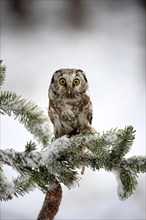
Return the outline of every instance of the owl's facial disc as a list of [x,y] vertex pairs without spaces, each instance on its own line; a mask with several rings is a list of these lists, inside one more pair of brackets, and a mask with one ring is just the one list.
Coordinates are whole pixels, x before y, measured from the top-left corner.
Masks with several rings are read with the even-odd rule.
[[67,98],[73,97],[80,94],[84,93],[88,88],[88,84],[87,80],[83,71],[78,69],[71,69],[67,68],[69,69],[61,69],[55,72],[52,78],[51,85],[52,91],[53,89],[54,95],[55,93],[59,95],[61,96],[59,97],[69,97]]

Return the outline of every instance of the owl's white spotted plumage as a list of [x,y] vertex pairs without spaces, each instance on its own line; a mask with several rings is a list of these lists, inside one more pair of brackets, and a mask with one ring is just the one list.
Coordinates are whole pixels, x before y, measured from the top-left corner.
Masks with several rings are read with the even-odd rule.
[[60,137],[66,134],[74,134],[86,131],[92,131],[93,129],[91,125],[92,121],[92,104],[90,99],[88,82],[84,72],[79,69],[61,69],[56,71],[53,75],[50,85],[48,94],[49,98],[49,107],[48,114],[54,126],[54,132],[56,138]]

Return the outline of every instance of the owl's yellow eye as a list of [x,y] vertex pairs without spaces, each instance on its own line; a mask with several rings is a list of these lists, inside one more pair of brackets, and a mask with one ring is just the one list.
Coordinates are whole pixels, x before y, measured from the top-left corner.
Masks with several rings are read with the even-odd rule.
[[74,78],[73,84],[76,86],[78,86],[80,82],[80,80],[76,78],[75,80]]
[[66,84],[66,80],[64,78],[60,78],[59,82],[61,85],[65,85]]

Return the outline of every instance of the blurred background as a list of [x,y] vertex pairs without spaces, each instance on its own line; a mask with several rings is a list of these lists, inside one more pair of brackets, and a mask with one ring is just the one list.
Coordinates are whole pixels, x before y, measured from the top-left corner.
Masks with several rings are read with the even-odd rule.
[[[112,128],[123,128],[127,125],[132,125],[136,130],[136,137],[134,144],[127,157],[145,154],[145,60],[145,1],[131,0],[127,1],[121,0],[94,1],[68,0],[1,0],[1,58],[7,68],[6,77],[6,81],[2,89],[13,91],[20,95],[24,98],[31,99],[44,109],[47,115],[48,101],[48,89],[52,74],[58,69],[63,68],[79,68],[85,71],[89,82],[91,97],[94,109],[93,122],[94,127],[100,132],[109,130]],[[94,172],[86,168],[85,174],[81,178],[80,187],[69,190],[63,185],[63,198],[60,209],[55,219],[75,219],[115,219],[119,220],[124,219],[137,219],[142,220],[146,219],[145,210],[145,175],[140,173],[138,181],[138,187],[134,195],[125,201],[119,201],[117,194],[117,182],[114,175],[103,170],[98,172]],[[30,220],[36,219],[42,205],[44,198],[44,194],[37,189],[23,197],[15,198],[13,200],[1,203],[1,219]],[[33,139],[23,126],[11,118],[1,116],[1,145],[3,149],[13,148],[22,152],[27,141]],[[5,165],[5,172],[10,180],[18,174]]]

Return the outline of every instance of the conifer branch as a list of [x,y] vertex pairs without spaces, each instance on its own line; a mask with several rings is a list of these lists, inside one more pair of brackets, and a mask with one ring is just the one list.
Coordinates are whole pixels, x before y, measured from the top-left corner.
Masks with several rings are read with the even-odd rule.
[[[122,158],[118,159],[118,162],[113,156],[113,160],[110,155],[111,149],[112,144],[116,146],[118,142],[120,146],[121,144],[119,132],[126,136],[127,132],[131,132],[128,137],[129,139],[128,144],[124,147],[128,150],[131,143],[130,139],[134,139],[133,128],[131,126],[121,130],[121,129],[114,133],[117,138],[111,139],[113,133],[107,132],[100,136],[98,133],[74,136],[69,138],[69,137],[64,136],[55,140],[51,143],[50,147],[45,150],[41,152],[32,149],[30,152],[25,151],[20,153],[12,149],[10,150],[1,150],[0,159],[2,163],[11,166],[16,170],[22,175],[30,176],[32,180],[42,191],[46,192],[49,186],[52,182],[52,177],[56,179],[61,183],[65,184],[69,188],[75,181],[79,182],[79,177],[76,168],[83,166],[90,166],[94,170],[102,168],[108,171],[114,171],[118,173],[120,177],[123,181],[122,184],[129,184],[129,178],[131,178],[131,182],[130,186],[126,189],[127,195],[124,189],[124,193],[123,199],[126,198],[132,194],[136,188],[137,183],[135,179],[138,173],[142,172],[146,172],[146,158],[141,156],[139,157],[133,157],[128,159]],[[127,178],[122,178],[124,174]]]
[[19,96],[12,92],[6,91],[1,91],[0,94],[0,110],[2,114],[6,114],[9,116],[13,116],[16,120],[18,117],[19,122],[23,124],[32,135],[45,147],[47,147],[49,144],[53,135],[52,131],[50,127],[50,122],[47,116],[45,116],[44,111],[31,101],[27,101],[26,99],[22,99],[21,96]]

